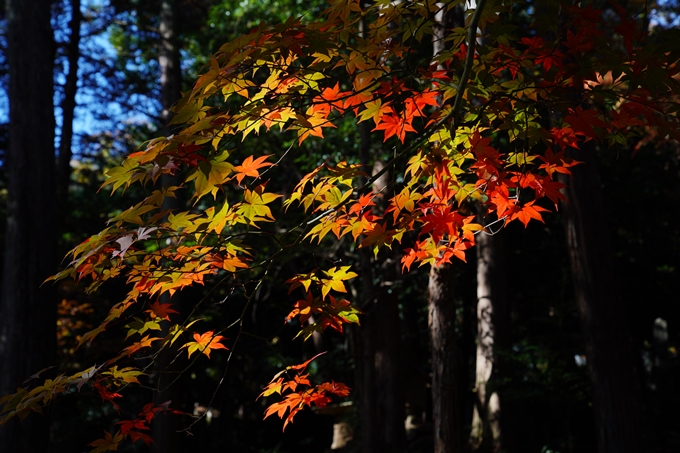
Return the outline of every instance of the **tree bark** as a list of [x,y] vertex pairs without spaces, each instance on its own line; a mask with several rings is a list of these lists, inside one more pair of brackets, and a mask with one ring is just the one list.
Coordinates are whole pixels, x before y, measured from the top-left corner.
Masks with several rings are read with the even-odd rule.
[[[159,65],[160,69],[161,107],[162,134],[166,136],[172,135],[172,131],[168,125],[172,118],[171,106],[181,98],[181,64],[179,48],[177,40],[178,34],[178,5],[176,0],[162,0],[161,4],[159,29],[160,35]],[[178,432],[182,427],[182,422],[178,417],[170,415],[162,415],[156,420],[152,426],[157,451],[165,453],[177,453],[185,450],[183,442],[184,435],[180,436]],[[158,394],[156,398],[157,404],[161,404],[169,400],[173,402],[172,407],[189,412],[190,406],[189,402],[185,401],[180,387],[177,383],[165,391]],[[172,303],[177,306],[182,304],[181,294],[176,294],[171,298],[166,294],[161,297],[161,303]],[[181,205],[178,199],[166,197],[163,203],[163,209],[176,209]],[[172,361],[172,353],[158,357],[158,365],[160,369],[166,369]],[[165,175],[161,178],[163,186],[178,185],[177,178]],[[166,386],[171,380],[173,375],[164,381],[159,379],[159,388]],[[179,313],[187,313],[181,307]],[[165,330],[162,335],[167,335]]]
[[502,232],[492,235],[481,233],[476,237],[477,259],[477,332],[475,396],[474,401],[472,425],[470,436],[470,445],[473,451],[479,450],[486,438],[490,441],[493,451],[500,451],[502,447],[501,430],[501,401],[499,392],[494,386],[494,381],[499,375],[500,364],[499,349],[507,348],[507,326],[509,322],[509,313],[506,300],[506,276],[503,237]]
[[567,186],[566,194],[569,203],[562,206],[566,214],[566,232],[576,299],[586,344],[587,364],[592,386],[592,392],[599,453],[637,453],[646,451],[644,422],[641,392],[636,375],[636,365],[629,335],[624,308],[619,297],[605,213],[602,190],[597,171],[597,165],[594,147],[586,144],[584,149],[570,151],[571,157],[584,163],[573,168],[574,179],[562,179]]
[[[460,357],[462,352],[456,337],[456,309],[454,301],[454,269],[452,264],[444,264],[438,267],[433,267],[430,272],[429,282],[428,323],[430,339],[432,367],[432,420],[434,432],[434,453],[445,453],[461,451],[463,445],[462,441],[463,411],[461,382],[466,382],[467,365]],[[433,56],[436,56],[445,49],[446,31],[450,23],[462,26],[462,10],[457,6],[447,15],[443,3],[436,3],[439,8],[435,16],[433,42]]]
[[[9,93],[10,105],[9,145],[5,163],[7,170],[8,207],[2,294],[0,311],[0,394],[12,393],[31,375],[44,368],[54,364],[56,355],[56,308],[51,284],[40,285],[55,271],[55,232],[53,226],[55,217],[54,176],[55,163],[53,87],[54,42],[50,21],[51,0],[7,0],[6,7],[8,30]],[[49,417],[35,414],[20,422],[15,419],[0,428],[0,444],[5,452],[43,452],[49,449]]]
[[461,451],[462,445],[462,428],[463,422],[459,408],[461,399],[458,383],[462,372],[456,353],[458,349],[456,338],[456,309],[452,296],[454,292],[454,267],[450,264],[446,264],[439,267],[433,267],[430,272],[429,291],[428,324],[430,336],[432,367],[432,418],[434,434],[434,453],[448,453]]
[[76,103],[79,61],[80,53],[79,49],[82,17],[80,0],[71,0],[72,17],[69,25],[70,31],[70,39],[67,46],[68,64],[69,68],[64,87],[64,97],[61,104],[62,110],[62,124],[57,165],[57,192],[59,208],[65,211],[71,174],[70,162],[72,157],[73,125]]
[[[401,364],[401,340],[398,301],[388,285],[375,286],[373,282],[373,268],[375,264],[371,258],[371,249],[361,249],[361,273],[364,301],[361,308],[367,315],[360,331],[361,372],[359,376],[360,380],[362,452],[374,452],[399,453],[405,450],[405,413]],[[397,274],[397,263],[392,250],[384,260],[380,273],[383,283],[394,281]],[[376,193],[384,192],[381,178],[375,182],[373,189]],[[374,171],[380,170],[380,165],[376,165]]]

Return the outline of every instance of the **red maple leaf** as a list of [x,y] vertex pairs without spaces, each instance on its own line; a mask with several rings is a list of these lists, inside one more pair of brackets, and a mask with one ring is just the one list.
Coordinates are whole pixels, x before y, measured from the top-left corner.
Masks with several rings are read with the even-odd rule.
[[118,412],[120,408],[113,400],[114,398],[118,398],[122,397],[122,395],[113,391],[109,390],[106,386],[102,385],[100,380],[98,380],[92,384],[94,389],[101,397],[103,402],[110,401]]
[[170,308],[172,305],[168,303],[162,304],[158,301],[150,304],[150,309],[144,312],[149,313],[152,319],[158,317],[165,320],[170,321],[169,314],[179,314],[175,309]]
[[383,115],[381,118],[382,121],[371,131],[384,130],[385,132],[384,141],[385,141],[392,136],[397,136],[403,145],[406,133],[407,132],[416,132],[416,130],[411,126],[412,118],[406,118],[395,115]]

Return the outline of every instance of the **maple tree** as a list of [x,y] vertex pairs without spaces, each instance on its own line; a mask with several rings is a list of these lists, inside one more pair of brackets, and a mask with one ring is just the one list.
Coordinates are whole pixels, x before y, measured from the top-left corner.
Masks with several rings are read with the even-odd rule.
[[[2,397],[0,423],[37,411],[61,394],[88,385],[102,400],[116,406],[128,386],[137,385],[163,351],[186,352],[191,363],[222,349],[232,355],[243,333],[242,317],[217,330],[198,329],[205,298],[195,304],[190,314],[158,299],[196,285],[241,287],[246,308],[280,255],[305,241],[318,243],[344,239],[374,252],[403,243],[402,269],[464,260],[477,235],[517,220],[525,225],[539,220],[564,197],[557,175],[570,175],[575,162],[565,152],[594,139],[615,146],[650,127],[659,135],[679,139],[676,101],[668,94],[677,89],[680,51],[674,44],[647,43],[644,31],[617,6],[620,23],[613,36],[603,26],[601,10],[579,4],[561,3],[564,19],[539,37],[540,23],[526,31],[504,23],[503,16],[512,12],[512,2],[482,0],[467,18],[466,26],[448,29],[445,49],[433,56],[420,53],[421,44],[432,40],[433,15],[461,2],[379,2],[365,9],[355,0],[333,1],[321,20],[307,23],[295,18],[277,26],[263,26],[221,47],[194,85],[174,107],[173,135],[149,140],[144,149],[129,155],[121,165],[110,170],[104,188],[113,192],[138,184],[149,189],[147,197],[109,220],[108,227],[71,250],[69,266],[51,280],[70,278],[86,282],[91,293],[112,279],[123,278],[130,285],[126,297],[113,305],[102,323],[81,337],[80,344],[91,343],[105,330],[122,325],[128,332],[117,356],[75,374],[62,375]],[[324,132],[346,121],[370,124],[392,153],[392,159],[373,176],[349,155],[345,160],[324,162],[300,179],[289,194],[267,179],[299,145],[324,138]],[[302,339],[330,328],[343,333],[345,324],[360,324],[360,310],[348,300],[345,282],[358,275],[350,267],[331,262],[289,277],[290,292],[298,297],[284,322],[299,321]],[[347,396],[349,387],[334,381],[314,385],[304,372],[311,361],[287,367],[264,388],[261,398],[280,394],[284,400],[270,404],[264,415],[284,418],[284,429],[304,407],[328,405],[332,395]],[[153,442],[145,432],[156,413],[172,411],[169,406],[150,403],[133,419],[120,421],[118,429],[91,443],[94,451],[115,450],[122,440]],[[294,134],[296,139],[289,149],[242,157],[238,146],[246,137],[268,133]],[[368,189],[387,171],[393,172],[393,196]],[[486,224],[480,224],[464,205],[472,201],[483,207]],[[168,208],[165,201],[181,196],[191,201],[192,209]],[[143,354],[151,361],[143,368],[119,365]],[[249,239],[264,236],[272,245],[263,252],[250,245]],[[269,227],[287,217],[296,224],[283,230]],[[365,21],[369,29],[360,33],[359,21]],[[164,175],[175,176],[170,185]]]

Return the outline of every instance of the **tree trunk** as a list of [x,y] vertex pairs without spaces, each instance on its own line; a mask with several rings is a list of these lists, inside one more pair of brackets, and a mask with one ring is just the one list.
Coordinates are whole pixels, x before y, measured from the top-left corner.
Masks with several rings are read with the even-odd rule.
[[[376,334],[374,363],[375,369],[376,416],[379,422],[378,431],[378,451],[389,453],[400,453],[404,451],[405,441],[405,408],[403,396],[401,357],[401,340],[398,302],[389,285],[383,285],[378,292],[373,317]],[[383,262],[381,272],[383,283],[391,283],[396,279],[398,266],[398,262],[395,251],[389,251],[389,255]]]
[[506,331],[509,320],[509,313],[506,300],[506,275],[502,235],[498,233],[492,236],[484,233],[477,235],[477,339],[475,393],[470,444],[473,451],[477,451],[488,438],[494,452],[500,451],[502,447],[501,438],[501,402],[498,390],[494,388],[494,381],[499,375],[499,360],[498,350],[507,347],[507,336]]
[[597,171],[594,145],[584,149],[571,151],[571,157],[584,163],[573,168],[574,179],[563,178],[563,182],[569,186],[565,191],[569,204],[562,205],[566,215],[566,231],[576,299],[586,343],[587,364],[591,382],[599,453],[637,453],[646,451],[643,410],[633,351],[630,341],[624,308],[619,297],[605,213],[602,191]]
[[[373,265],[370,249],[361,249],[361,273],[364,301],[361,308],[367,314],[360,330],[360,345],[359,349],[361,368],[359,375],[360,380],[362,451],[369,453],[375,452],[398,453],[404,451],[405,443],[405,414],[401,365],[401,341],[398,303],[395,296],[390,290],[389,285],[382,285],[379,289],[373,283]],[[384,259],[380,272],[382,283],[395,281],[398,265],[394,258],[395,252],[391,251],[389,256]],[[378,193],[382,191],[381,178],[374,185],[374,191]],[[376,171],[381,166],[376,165]]]
[[[44,368],[54,364],[56,355],[56,308],[51,284],[40,285],[55,271],[55,232],[53,227],[55,216],[54,178],[55,160],[53,96],[54,43],[50,20],[51,0],[8,0],[6,4],[8,31],[9,92],[10,106],[9,144],[5,164],[7,171],[8,205],[4,266],[0,314],[0,394],[12,393],[31,375]],[[15,419],[0,428],[0,444],[5,452],[46,452],[49,447],[49,417],[33,414],[22,422]]]
[[76,101],[78,74],[78,63],[80,55],[79,46],[80,42],[82,17],[80,0],[71,0],[72,17],[69,25],[70,31],[70,39],[67,46],[68,64],[68,71],[64,88],[64,97],[61,104],[63,117],[57,164],[57,192],[59,208],[65,211],[68,195],[68,190],[71,173],[70,163],[72,156],[73,125]]
[[[176,0],[163,0],[161,4],[159,29],[160,35],[160,44],[159,59],[161,90],[161,104],[162,108],[161,117],[162,125],[161,130],[163,135],[170,136],[172,132],[168,125],[172,118],[171,106],[181,98],[181,65],[179,48],[177,41],[178,31],[177,4]],[[161,415],[152,425],[154,440],[156,444],[156,451],[167,453],[177,453],[185,450],[182,440],[187,436],[177,433],[182,427],[182,420],[176,416],[170,415]],[[175,383],[172,387],[158,394],[156,398],[156,403],[161,404],[169,400],[173,402],[171,407],[188,412],[190,408],[190,402],[185,401],[179,383]],[[169,353],[158,357],[158,367],[162,370],[170,366],[174,355]],[[161,297],[161,303],[172,303],[176,306],[181,305],[182,299],[180,294],[176,294],[171,298],[166,294]],[[174,209],[179,207],[180,203],[176,198],[165,197],[163,204],[163,209]],[[163,186],[178,185],[176,178],[165,175],[161,179]],[[159,379],[159,388],[166,387],[175,376],[171,373],[168,379]],[[181,307],[176,307],[180,313],[188,313]],[[163,330],[162,336],[167,335],[167,331]]]
[[456,360],[458,347],[456,339],[456,307],[452,298],[454,291],[454,267],[450,264],[446,264],[439,267],[432,267],[430,272],[429,291],[428,323],[430,335],[432,367],[432,418],[434,433],[434,453],[448,453],[461,451],[462,445],[462,428],[463,422],[459,408],[461,399],[458,383],[463,371],[458,365],[460,361]]
[[[462,444],[463,407],[461,382],[466,382],[467,366],[461,359],[461,350],[456,338],[456,309],[454,301],[454,269],[452,263],[431,268],[429,280],[429,293],[428,322],[430,337],[432,368],[432,420],[434,432],[434,453],[461,452]],[[462,27],[462,10],[457,6],[447,14],[443,3],[436,3],[439,8],[435,16],[433,43],[433,53],[435,57],[445,49],[446,31],[450,23]]]

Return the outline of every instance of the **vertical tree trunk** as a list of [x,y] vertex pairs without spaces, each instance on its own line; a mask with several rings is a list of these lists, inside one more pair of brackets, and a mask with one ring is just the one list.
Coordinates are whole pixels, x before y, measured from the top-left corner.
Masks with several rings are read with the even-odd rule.
[[456,341],[456,309],[452,296],[454,292],[454,269],[452,265],[448,264],[430,270],[428,323],[430,335],[432,366],[432,418],[434,433],[434,453],[448,453],[461,451],[462,445],[462,429],[463,421],[460,415],[460,397],[457,383],[462,371],[457,362],[456,357],[457,346]]
[[[361,250],[361,274],[364,297],[362,308],[367,315],[360,331],[361,372],[360,376],[362,452],[375,452],[398,453],[404,451],[405,443],[405,415],[400,354],[401,336],[398,304],[395,295],[389,291],[389,285],[383,285],[379,288],[373,284],[373,265],[370,249]],[[380,273],[383,282],[391,282],[396,278],[397,262],[392,251],[384,261]],[[384,192],[380,179],[374,185],[375,193]],[[381,167],[377,163],[376,170]]]
[[61,104],[63,121],[61,131],[57,164],[57,187],[58,205],[60,209],[65,209],[68,195],[68,190],[71,173],[70,163],[72,156],[73,126],[76,101],[78,74],[78,64],[80,55],[79,46],[80,42],[82,17],[80,0],[71,0],[72,17],[69,25],[70,31],[70,39],[67,46],[68,64],[69,69],[64,87],[64,97]]
[[375,312],[375,302],[371,253],[369,249],[360,249],[362,294],[363,298],[361,306],[366,315],[361,328],[355,330],[358,336],[357,349],[357,363],[359,367],[357,374],[358,393],[360,398],[361,442],[361,448],[364,453],[371,453],[378,450],[378,434],[381,421],[377,417],[377,403],[375,391],[376,377],[375,361],[376,347],[376,326],[379,321]]
[[[51,284],[40,285],[55,269],[55,232],[53,227],[55,216],[54,178],[55,160],[53,94],[53,71],[54,53],[53,36],[50,24],[50,0],[7,0],[6,7],[8,30],[9,93],[10,105],[9,145],[6,158],[8,185],[8,209],[0,318],[0,394],[14,392],[30,375],[54,363],[56,354],[56,308]],[[48,417],[35,414],[21,422],[16,419],[0,428],[0,446],[5,451],[16,453],[48,452],[49,438]]]
[[[398,302],[389,285],[382,285],[377,295],[373,317],[376,334],[374,363],[375,367],[376,418],[379,422],[378,431],[378,451],[389,453],[400,453],[404,451],[405,443],[405,408],[403,396],[401,356],[401,338]],[[398,266],[395,251],[389,251],[389,256],[382,262],[381,273],[383,282],[391,283],[396,279]]]
[[586,343],[587,365],[591,380],[599,453],[637,453],[646,451],[643,410],[633,351],[628,333],[625,311],[619,297],[607,227],[601,186],[599,181],[594,147],[586,145],[586,149],[571,151],[571,157],[585,163],[572,169],[575,178],[562,181],[569,186],[566,193],[569,204],[563,206],[566,213],[566,231],[576,299]]
[[506,289],[506,275],[502,235],[500,233],[492,236],[482,233],[477,236],[477,338],[475,394],[470,444],[473,451],[478,450],[485,439],[491,440],[493,451],[501,451],[501,415],[500,396],[493,384],[494,378],[499,376],[499,362],[498,349],[507,347],[507,337],[506,330],[510,319],[505,295]]
[[[177,4],[176,0],[163,0],[161,4],[159,29],[160,35],[160,44],[159,59],[161,91],[161,108],[162,134],[169,137],[172,133],[168,125],[172,118],[171,106],[181,98],[181,65],[179,47],[177,42],[178,30]],[[187,436],[178,434],[178,430],[182,428],[181,421],[178,417],[170,415],[160,415],[153,425],[153,435],[156,446],[156,451],[164,453],[177,453],[184,451],[182,439]],[[172,407],[187,411],[189,407],[183,399],[183,393],[177,383],[157,396],[157,404],[161,404],[169,400],[173,401]],[[172,360],[172,355],[161,355],[158,360],[158,365],[161,370],[168,367]],[[171,209],[180,207],[177,199],[168,197],[164,200],[163,209]],[[170,298],[167,294],[162,297],[162,303],[181,304],[181,295],[177,294]],[[162,181],[163,185],[176,185],[175,177],[163,176]],[[160,388],[168,385],[173,377],[166,379],[159,379]],[[180,308],[180,313],[187,313]]]
[[[461,351],[456,338],[456,309],[454,301],[454,268],[450,263],[431,268],[429,280],[428,324],[430,336],[432,371],[432,419],[434,434],[434,453],[458,452],[462,449],[463,404],[460,383],[466,381],[467,368],[461,357]],[[446,29],[451,22],[461,26],[463,12],[457,7],[447,14],[443,3],[437,3],[439,9],[435,17],[433,41],[433,54],[435,58],[445,47]]]
[[[161,72],[161,91],[162,119],[164,128],[169,123],[172,117],[170,110],[173,104],[179,100],[181,96],[181,64],[179,48],[177,41],[178,32],[177,4],[176,0],[163,0],[161,3],[160,24],[159,28],[161,41],[160,43],[159,64]],[[165,130],[166,135],[170,135],[170,130]]]
[[[358,332],[359,341],[356,348],[358,369],[357,373],[359,390],[361,426],[361,449],[364,453],[383,452],[390,453],[402,452],[406,444],[404,422],[405,416],[400,355],[400,322],[397,302],[386,286],[378,288],[374,283],[373,262],[372,251],[368,248],[360,249],[362,291],[363,299],[362,308],[367,315]],[[359,125],[361,158],[362,164],[366,170],[376,158],[372,155],[371,138],[371,129],[367,122]],[[393,253],[383,262],[388,266],[380,271],[383,281],[390,281],[397,277]],[[385,193],[386,175],[375,182],[372,189],[374,193]],[[382,170],[380,161],[374,163],[374,172]],[[363,19],[359,26],[362,35],[366,27]],[[364,185],[367,180],[363,178],[359,184]]]

